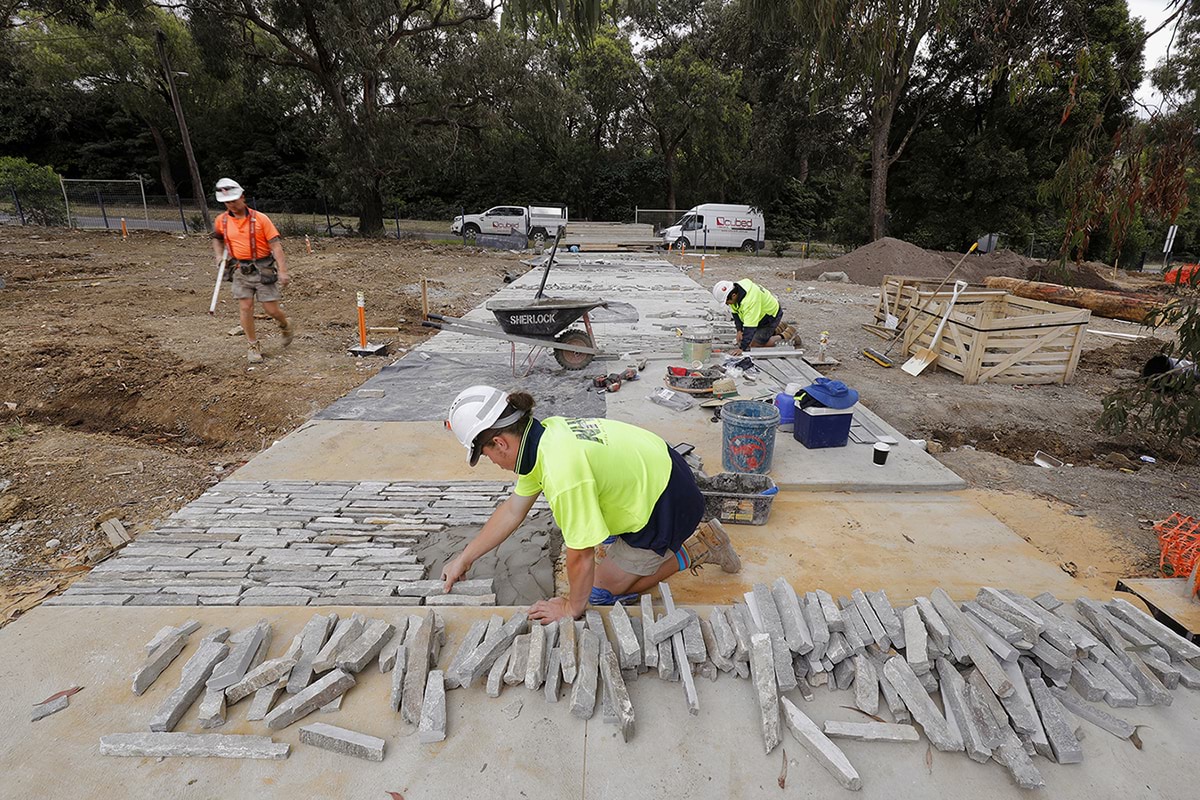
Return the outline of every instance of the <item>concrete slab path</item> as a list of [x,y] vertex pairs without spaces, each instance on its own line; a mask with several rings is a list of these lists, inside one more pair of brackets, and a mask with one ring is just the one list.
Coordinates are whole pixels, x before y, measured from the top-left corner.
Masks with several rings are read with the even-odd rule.
[[[651,403],[648,395],[662,387],[666,364],[680,363],[677,330],[714,320],[731,329],[728,317],[705,288],[663,258],[609,256],[554,267],[547,285],[548,295],[602,297],[632,304],[641,316],[636,324],[594,325],[599,345],[613,355],[633,350],[653,357],[641,380],[625,384],[619,393],[599,394],[590,389],[590,375],[619,368],[624,362],[596,362],[596,366],[574,373],[560,370],[548,353],[528,379],[512,378],[508,343],[443,331],[342,399],[243,467],[238,476],[253,479],[279,478],[388,480],[409,478],[412,458],[428,464],[437,480],[462,474],[454,464],[460,451],[441,425],[421,426],[423,421],[440,423],[456,390],[488,380],[505,388],[524,388],[538,398],[540,414],[602,415],[648,427],[673,443],[695,443],[709,473],[721,472],[721,427],[700,409],[679,413]],[[871,446],[853,443],[843,448],[807,449],[785,432],[777,433],[773,476],[783,490],[907,491],[960,489],[966,483],[861,404],[854,408],[855,416],[898,442],[884,468],[871,465]],[[541,270],[533,269],[490,299],[531,300],[541,279]],[[744,397],[782,389],[766,374],[756,383],[740,382]],[[821,373],[793,357],[788,368],[810,381]],[[495,322],[484,303],[465,315],[468,320]],[[373,423],[366,427],[333,424],[334,420]]]

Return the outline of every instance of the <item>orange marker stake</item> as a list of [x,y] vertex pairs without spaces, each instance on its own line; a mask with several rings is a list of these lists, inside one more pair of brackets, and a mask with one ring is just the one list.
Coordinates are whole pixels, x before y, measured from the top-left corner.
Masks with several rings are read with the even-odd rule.
[[309,235],[306,235],[305,238],[307,253],[312,254],[312,250],[311,241]]
[[358,322],[360,341],[360,346],[364,351],[367,347],[367,334],[365,322],[365,302],[364,293],[360,291],[357,294],[357,300]]
[[705,269],[705,255],[702,255],[700,265],[700,275],[703,276]]
[[121,218],[121,230],[123,239],[128,239],[128,231],[125,218]]

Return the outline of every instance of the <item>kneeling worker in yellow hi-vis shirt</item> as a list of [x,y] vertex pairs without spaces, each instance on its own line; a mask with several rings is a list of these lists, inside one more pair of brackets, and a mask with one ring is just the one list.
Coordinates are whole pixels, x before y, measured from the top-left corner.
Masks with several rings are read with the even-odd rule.
[[748,279],[735,281],[719,281],[713,288],[713,294],[716,299],[730,308],[737,333],[736,344],[737,352],[760,347],[772,347],[790,339],[795,346],[799,346],[799,339],[794,329],[782,320],[782,307],[776,296]]
[[[602,418],[533,417],[534,397],[522,392],[510,394],[489,386],[473,386],[461,392],[450,406],[448,425],[468,452],[469,463],[474,466],[481,455],[519,476],[513,494],[495,510],[480,532],[459,555],[444,566],[442,577],[447,593],[477,559],[500,545],[521,525],[538,496],[544,494],[566,543],[569,596],[538,601],[530,609],[530,619],[545,621],[582,616],[588,606],[628,602],[680,570],[713,563],[730,573],[740,571],[741,563],[719,521],[701,522],[706,504],[685,461],[657,435],[632,425]],[[610,540],[603,558],[597,562],[594,549]]]

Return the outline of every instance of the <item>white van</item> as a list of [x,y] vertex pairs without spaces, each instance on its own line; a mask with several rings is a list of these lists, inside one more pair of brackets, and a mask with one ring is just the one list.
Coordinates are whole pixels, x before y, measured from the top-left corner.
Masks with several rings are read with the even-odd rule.
[[730,248],[751,252],[765,248],[765,221],[762,212],[750,206],[710,203],[697,206],[687,211],[677,223],[662,230],[660,234],[664,246],[685,246],[689,248]]

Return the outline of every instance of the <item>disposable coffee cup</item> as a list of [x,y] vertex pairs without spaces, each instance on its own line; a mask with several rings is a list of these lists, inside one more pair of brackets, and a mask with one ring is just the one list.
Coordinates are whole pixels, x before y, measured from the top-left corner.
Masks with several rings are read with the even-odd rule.
[[877,465],[884,465],[886,462],[892,446],[882,442],[879,442],[874,445],[873,454],[873,463]]

